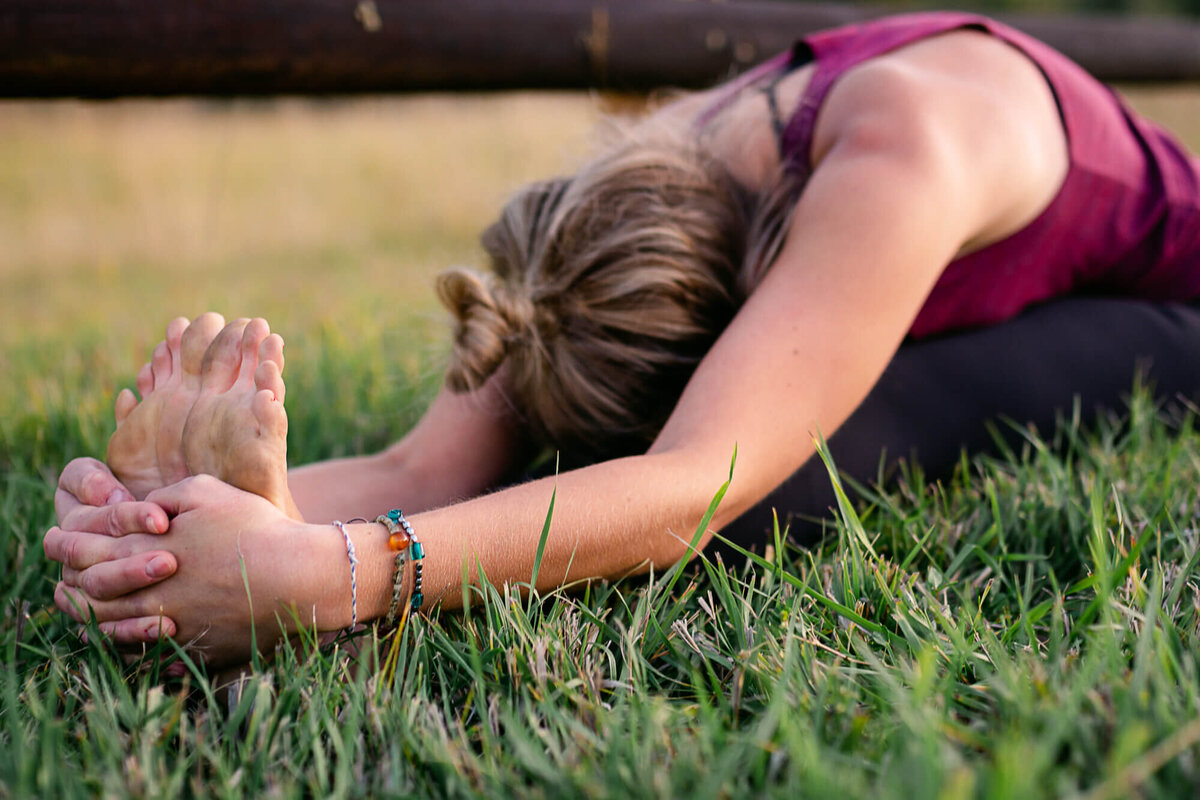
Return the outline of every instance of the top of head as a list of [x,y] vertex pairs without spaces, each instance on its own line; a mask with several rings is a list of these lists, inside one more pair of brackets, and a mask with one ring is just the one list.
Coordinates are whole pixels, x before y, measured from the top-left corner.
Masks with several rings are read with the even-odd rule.
[[583,447],[598,455],[637,450],[654,438],[694,368],[739,306],[749,219],[745,194],[720,163],[691,137],[660,132],[627,135],[601,152],[575,175],[531,184],[518,191],[481,238],[495,274],[488,276],[457,268],[438,276],[438,294],[456,319],[454,347],[447,373],[448,386],[459,393],[477,388],[503,365],[506,388],[537,438],[560,447]]

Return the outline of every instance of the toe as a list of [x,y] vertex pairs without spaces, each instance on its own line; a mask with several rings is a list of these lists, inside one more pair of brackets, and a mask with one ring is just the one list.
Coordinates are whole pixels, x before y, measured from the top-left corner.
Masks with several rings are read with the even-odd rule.
[[244,330],[241,347],[241,361],[238,382],[248,387],[253,384],[255,372],[258,362],[258,352],[263,341],[271,334],[268,323],[263,318],[255,318],[248,323]]
[[185,375],[198,378],[201,373],[204,356],[209,346],[225,326],[225,320],[221,315],[214,312],[208,312],[196,318],[183,333],[181,346],[182,370]]
[[114,414],[117,425],[120,426],[137,405],[138,401],[132,391],[126,388],[117,395],[114,407]]
[[142,366],[137,375],[135,381],[139,396],[144,399],[154,388],[154,378],[151,364],[148,362]]
[[225,326],[207,349],[202,360],[201,382],[204,392],[225,392],[232,386],[237,377],[241,359],[241,343],[243,332],[249,321],[244,318],[233,321]]
[[262,361],[258,366],[254,375],[255,387],[261,391],[266,390],[271,392],[275,401],[283,404],[285,397],[285,385],[282,379],[278,365],[275,361]]
[[155,386],[161,386],[165,384],[169,378],[171,370],[170,355],[167,345],[165,341],[161,341],[154,349],[151,360],[151,366]]
[[261,390],[256,393],[252,405],[252,411],[260,426],[260,435],[286,442],[287,426],[287,419],[283,404],[277,400],[274,393],[270,390]]
[[284,366],[284,342],[281,336],[276,333],[271,333],[262,343],[259,348],[258,357],[259,364],[270,361],[276,364],[280,373],[282,373]]
[[171,367],[172,373],[177,375],[181,373],[180,352],[180,345],[182,336],[189,324],[187,317],[177,317],[169,322],[166,328],[165,341],[171,361]]

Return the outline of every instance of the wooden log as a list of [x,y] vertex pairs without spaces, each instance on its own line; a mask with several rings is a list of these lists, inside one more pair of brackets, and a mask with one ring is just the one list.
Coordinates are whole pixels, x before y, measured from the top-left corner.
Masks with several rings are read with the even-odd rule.
[[[663,86],[693,87],[711,84],[789,45],[800,34],[885,13],[876,8],[832,4],[680,0],[198,0],[6,0],[0,8],[0,97],[305,94],[534,88],[643,90]],[[1001,17],[1057,47],[1105,80],[1200,80],[1200,25],[1182,19]]]

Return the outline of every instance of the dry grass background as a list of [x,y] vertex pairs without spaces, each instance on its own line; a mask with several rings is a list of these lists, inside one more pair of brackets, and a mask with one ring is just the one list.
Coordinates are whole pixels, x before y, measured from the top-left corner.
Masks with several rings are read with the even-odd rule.
[[430,276],[447,264],[480,262],[474,239],[509,191],[523,181],[571,167],[596,116],[596,103],[584,96],[512,95],[498,96],[375,98],[347,101],[291,100],[219,103],[184,101],[12,103],[0,107],[0,346],[34,337],[57,337],[82,327],[150,343],[169,317],[215,308],[227,314],[262,314],[286,327],[352,314],[359,303],[382,296],[396,300],[396,318],[431,305]]
[[[430,287],[432,275],[447,264],[480,264],[476,238],[510,190],[526,180],[570,169],[586,152],[586,140],[607,101],[578,93],[365,98],[356,100],[29,102],[0,104],[0,369],[14,348],[100,339],[124,366],[92,370],[97,387],[131,375],[173,315],[194,315],[212,307],[229,315],[262,314],[295,343],[322,326],[351,335],[381,325],[408,325],[428,339],[441,325]],[[1131,102],[1200,150],[1200,86],[1128,89]]]

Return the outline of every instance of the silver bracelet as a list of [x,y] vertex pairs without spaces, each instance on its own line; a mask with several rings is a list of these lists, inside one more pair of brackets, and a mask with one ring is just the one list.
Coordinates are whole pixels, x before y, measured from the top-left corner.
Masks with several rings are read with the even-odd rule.
[[342,521],[335,520],[332,524],[342,533],[345,541],[350,569],[351,600],[352,616],[349,628],[352,629],[356,627],[358,622],[357,611],[357,589],[356,576],[358,561],[354,544]]

